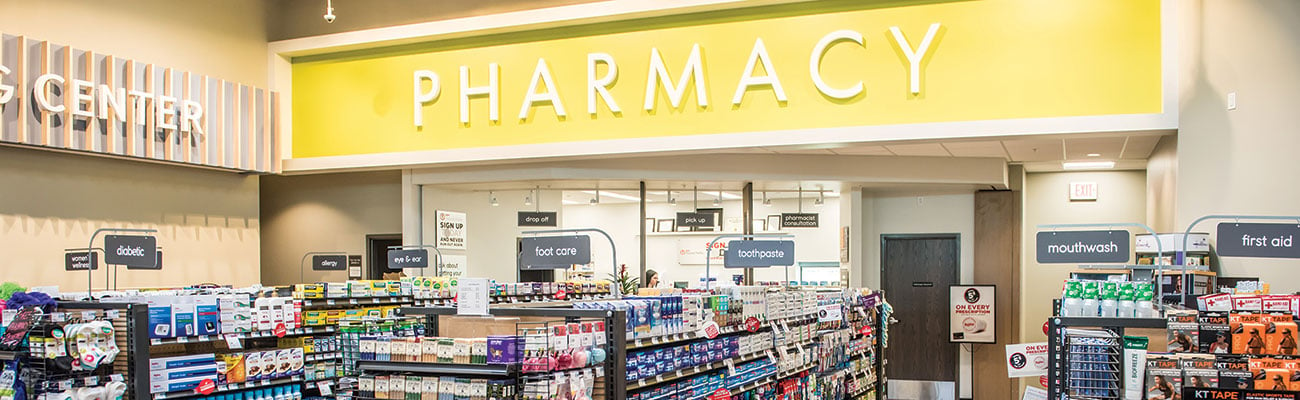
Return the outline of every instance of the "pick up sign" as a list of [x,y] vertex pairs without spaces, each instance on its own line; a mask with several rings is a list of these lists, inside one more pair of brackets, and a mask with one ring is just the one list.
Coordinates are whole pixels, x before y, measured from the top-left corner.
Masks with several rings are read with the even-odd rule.
[[427,268],[429,264],[429,257],[427,249],[408,249],[406,250],[394,249],[388,251],[387,256],[389,269],[418,268]]

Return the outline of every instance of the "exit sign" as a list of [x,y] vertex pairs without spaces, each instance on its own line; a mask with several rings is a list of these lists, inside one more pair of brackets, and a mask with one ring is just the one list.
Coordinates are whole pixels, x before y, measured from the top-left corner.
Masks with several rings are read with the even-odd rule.
[[1098,198],[1098,186],[1096,182],[1071,182],[1069,188],[1070,201],[1096,201]]

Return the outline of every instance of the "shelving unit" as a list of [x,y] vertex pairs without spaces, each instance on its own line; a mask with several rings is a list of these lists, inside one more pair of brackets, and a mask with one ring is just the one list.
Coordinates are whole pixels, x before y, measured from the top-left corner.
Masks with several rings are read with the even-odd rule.
[[[1167,321],[1162,318],[1114,318],[1092,317],[1053,317],[1049,320],[1048,343],[1048,388],[1049,398],[1059,399],[1069,395],[1071,390],[1081,388],[1071,386],[1070,375],[1070,350],[1066,341],[1065,329],[1073,328],[1092,328],[1103,329],[1113,334],[1116,338],[1124,336],[1125,329],[1147,328],[1154,329],[1166,329]],[[1122,395],[1124,387],[1120,380],[1114,389],[1118,395]],[[1108,398],[1103,396],[1084,396],[1091,398]],[[1123,348],[1117,344],[1115,348]],[[1120,357],[1116,357],[1117,363]]]

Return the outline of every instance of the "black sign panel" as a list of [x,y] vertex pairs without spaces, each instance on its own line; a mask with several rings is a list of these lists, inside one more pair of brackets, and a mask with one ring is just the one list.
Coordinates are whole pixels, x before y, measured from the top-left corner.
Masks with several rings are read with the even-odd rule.
[[537,212],[519,211],[517,219],[517,226],[524,227],[554,227],[558,226],[558,212]]
[[711,227],[715,226],[715,218],[716,214],[712,213],[682,212],[678,212],[676,215],[676,226],[681,227]]
[[1099,231],[1071,231],[1041,232],[1037,233],[1036,244],[1037,262],[1046,264],[1051,263],[1123,263],[1128,262],[1132,253],[1130,249],[1130,233],[1125,230],[1103,230]]
[[127,268],[129,270],[158,270],[162,269],[163,263],[163,252],[160,250],[156,252],[156,263],[151,266],[132,266],[128,265]]
[[813,213],[781,213],[781,228],[815,228],[819,227],[819,214]]
[[347,257],[348,267],[361,267],[363,264],[362,255],[348,255]]
[[319,271],[339,271],[346,270],[348,265],[348,256],[344,255],[314,255],[312,258],[312,269]]
[[415,249],[403,250],[396,249],[387,251],[388,269],[419,268],[427,268],[429,264],[429,255],[427,249]]
[[1252,223],[1235,223],[1223,222],[1218,225],[1217,247],[1216,251],[1220,256],[1243,257],[1288,258],[1300,258],[1300,226],[1294,223],[1284,224]]
[[156,263],[156,237],[152,236],[108,235],[105,238],[105,263],[111,265],[125,265],[129,267],[154,268]]
[[65,253],[65,270],[70,271],[98,270],[98,253],[92,252],[79,252]]
[[735,240],[729,242],[724,254],[724,268],[749,268],[779,266],[789,266],[794,265],[794,242],[786,240]]
[[575,264],[590,264],[591,253],[590,236],[554,236],[552,237],[529,237],[520,239],[522,250],[520,255],[519,270],[530,270],[563,269]]

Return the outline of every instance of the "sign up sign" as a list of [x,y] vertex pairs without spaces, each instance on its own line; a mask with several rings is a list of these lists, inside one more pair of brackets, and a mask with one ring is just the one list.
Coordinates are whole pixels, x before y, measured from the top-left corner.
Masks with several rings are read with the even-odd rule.
[[403,250],[396,249],[388,251],[387,256],[389,269],[418,268],[426,268],[429,264],[428,250],[424,249],[415,249]]
[[312,269],[319,271],[339,271],[346,270],[348,259],[346,255],[316,255],[312,257]]
[[590,236],[553,236],[551,237],[529,237],[520,239],[522,250],[520,255],[519,270],[563,269],[575,264],[590,264],[591,253]]
[[1300,225],[1294,223],[1286,224],[1246,223],[1233,223],[1225,222],[1218,224],[1217,251],[1220,256],[1277,258],[1300,258],[1300,246],[1295,242],[1300,236]]
[[1103,230],[1101,231],[1073,231],[1039,232],[1036,239],[1037,249],[1037,263],[1121,263],[1128,262],[1132,253],[1130,249],[1130,232],[1123,230]]
[[794,264],[794,242],[786,240],[733,240],[728,243],[724,256],[724,268],[748,268],[778,266],[789,266]]
[[153,268],[157,266],[156,245],[156,238],[152,236],[109,235],[105,237],[105,263],[111,265],[124,265],[128,267]]

